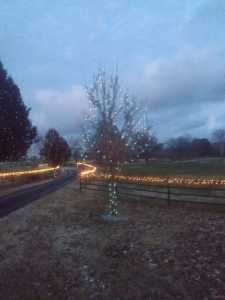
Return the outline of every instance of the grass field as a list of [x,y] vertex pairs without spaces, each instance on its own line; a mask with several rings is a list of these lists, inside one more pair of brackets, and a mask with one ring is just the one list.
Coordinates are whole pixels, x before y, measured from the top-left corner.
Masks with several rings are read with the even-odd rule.
[[17,171],[26,170],[30,170],[35,167],[36,167],[35,165],[28,161],[19,161],[17,162],[0,162],[0,172],[8,172]]
[[201,159],[181,161],[163,160],[152,160],[147,163],[141,162],[143,163],[136,163],[124,165],[122,168],[122,173],[129,175],[145,175],[176,176],[197,176],[216,177],[220,178],[221,177],[225,177],[225,159],[217,158],[207,158],[205,159]]

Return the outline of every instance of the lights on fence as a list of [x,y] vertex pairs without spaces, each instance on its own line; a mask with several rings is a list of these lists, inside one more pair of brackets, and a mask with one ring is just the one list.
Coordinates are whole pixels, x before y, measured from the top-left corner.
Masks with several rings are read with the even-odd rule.
[[204,186],[225,185],[225,179],[206,178],[190,177],[171,177],[149,176],[129,176],[119,175],[115,177],[117,178],[116,179],[120,181],[124,181],[133,183],[148,184],[168,185],[187,186]]
[[[189,177],[175,176],[171,177],[155,176],[135,176],[123,175],[117,174],[119,175],[114,175],[114,181],[122,181],[137,184],[152,184],[165,186],[169,185],[180,186],[191,186],[195,187],[202,186],[206,187],[217,186],[225,186],[225,179],[212,178],[202,177]],[[112,174],[97,172],[97,168],[93,165],[88,163],[78,162],[77,165],[87,168],[87,170],[81,171],[81,177],[91,178],[97,180],[109,180],[112,178]]]
[[97,168],[93,165],[86,163],[82,162],[78,162],[77,165],[78,166],[82,166],[88,169],[88,170],[81,171],[80,176],[81,174],[81,177],[93,175],[96,172]]
[[[152,184],[165,186],[169,185],[180,186],[191,186],[195,187],[202,186],[206,187],[217,186],[224,186],[225,184],[225,179],[210,178],[194,177],[171,177],[149,176],[134,176],[118,175],[114,175],[114,180],[116,181],[127,182],[137,184],[144,184],[148,185]],[[91,178],[94,180],[110,180],[112,176],[110,175],[112,174],[89,172],[88,173],[86,177],[86,173],[81,175],[83,176],[81,177]]]
[[58,167],[51,167],[40,169],[28,170],[24,171],[20,171],[8,172],[0,173],[0,178],[17,177],[31,175],[41,174],[53,171],[54,172],[60,168],[60,166],[56,166]]

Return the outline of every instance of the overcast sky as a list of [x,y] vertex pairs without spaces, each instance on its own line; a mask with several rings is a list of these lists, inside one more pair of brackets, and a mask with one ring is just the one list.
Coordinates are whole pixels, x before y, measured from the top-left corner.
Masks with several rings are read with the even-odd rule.
[[153,121],[155,131],[160,139],[164,139],[182,134],[191,134],[195,136],[207,136],[216,128],[225,126],[225,0],[116,0],[88,0],[0,0],[0,59],[21,89],[24,102],[32,108],[31,115],[34,124],[38,126],[40,132],[44,132],[50,127],[54,127],[67,137],[73,135],[81,120],[86,107],[86,97],[83,86],[91,80],[93,74],[100,66],[111,72],[117,67],[123,83],[130,91],[143,99],[150,110],[150,117]]

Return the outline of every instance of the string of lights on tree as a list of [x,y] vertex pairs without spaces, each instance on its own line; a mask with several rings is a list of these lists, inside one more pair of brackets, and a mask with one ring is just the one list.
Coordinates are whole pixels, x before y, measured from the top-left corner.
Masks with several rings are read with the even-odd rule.
[[[142,126],[140,120],[143,115],[139,106],[137,106],[134,97],[130,97],[127,91],[121,89],[117,75],[113,76],[107,76],[105,72],[100,71],[94,79],[92,87],[87,88],[87,93],[89,101],[89,109],[86,115],[83,129],[82,140],[85,149],[83,158],[96,160],[106,168],[111,170],[111,176],[118,167],[118,164],[123,161],[130,160],[136,148],[136,144],[133,140],[133,132]],[[115,192],[109,193],[109,206],[111,207],[114,202],[117,193],[115,188]],[[114,175],[110,177],[112,185],[116,184]]]
[[109,215],[114,216],[118,216],[119,212],[118,211],[118,200],[117,183],[115,182],[110,182],[108,187],[109,189]]

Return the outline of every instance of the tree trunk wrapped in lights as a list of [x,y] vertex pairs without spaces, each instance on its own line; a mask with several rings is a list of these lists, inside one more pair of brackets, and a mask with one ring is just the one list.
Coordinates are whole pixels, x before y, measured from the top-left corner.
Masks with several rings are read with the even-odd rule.
[[119,214],[118,211],[118,198],[117,187],[117,183],[115,182],[110,182],[108,186],[109,188],[109,212],[108,210],[109,215],[113,216],[117,216]]

